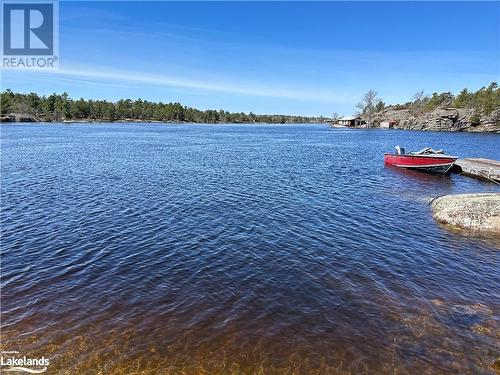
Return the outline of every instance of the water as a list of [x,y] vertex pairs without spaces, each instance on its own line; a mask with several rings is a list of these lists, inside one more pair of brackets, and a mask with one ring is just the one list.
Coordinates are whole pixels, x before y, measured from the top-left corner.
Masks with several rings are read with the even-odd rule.
[[17,350],[21,355],[49,357],[49,373],[272,373],[331,373],[336,374],[495,373],[492,365],[500,355],[500,240],[473,238],[447,231],[434,223],[427,204],[433,197],[450,193],[500,191],[498,186],[455,175],[449,177],[384,168],[382,154],[398,144],[414,150],[428,145],[462,156],[478,156],[500,159],[499,135],[365,130],[334,130],[324,126],[109,124],[39,124],[31,125],[2,125],[2,270],[2,350]]

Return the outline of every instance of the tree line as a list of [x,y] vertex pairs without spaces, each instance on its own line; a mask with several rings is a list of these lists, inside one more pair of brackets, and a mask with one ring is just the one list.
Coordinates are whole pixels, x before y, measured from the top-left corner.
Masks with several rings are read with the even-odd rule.
[[423,111],[446,107],[457,108],[465,108],[474,109],[476,113],[488,115],[495,109],[500,109],[500,88],[498,82],[492,82],[491,84],[476,91],[470,91],[464,88],[457,96],[450,92],[436,93],[429,95],[424,94],[424,91],[420,91],[413,95],[410,101],[403,104],[392,105],[391,107],[397,109],[410,109],[419,108]]
[[71,99],[67,93],[42,96],[35,93],[24,94],[20,93],[15,93],[8,89],[0,94],[1,115],[4,116],[13,113],[27,114],[41,121],[60,121],[69,120],[76,121],[80,120],[101,121],[151,121],[174,122],[213,123],[305,123],[324,122],[328,119],[321,117],[314,117],[283,115],[260,115],[252,113],[234,113],[222,110],[201,110],[185,106],[177,102],[155,102],[139,99],[135,100],[127,99],[122,99],[115,102],[102,100]]

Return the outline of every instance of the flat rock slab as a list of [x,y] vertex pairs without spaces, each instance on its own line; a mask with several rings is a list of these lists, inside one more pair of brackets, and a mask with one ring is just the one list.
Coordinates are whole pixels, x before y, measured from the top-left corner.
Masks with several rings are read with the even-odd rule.
[[480,194],[466,194],[448,195],[437,198],[432,201],[431,205],[434,218],[440,223],[448,225],[454,229],[463,230],[480,233],[488,233],[500,235],[500,193],[482,193]]
[[489,159],[479,158],[466,158],[464,159],[458,159],[455,163],[460,169],[462,173],[471,177],[487,180],[494,181],[500,183],[500,161],[493,160]]

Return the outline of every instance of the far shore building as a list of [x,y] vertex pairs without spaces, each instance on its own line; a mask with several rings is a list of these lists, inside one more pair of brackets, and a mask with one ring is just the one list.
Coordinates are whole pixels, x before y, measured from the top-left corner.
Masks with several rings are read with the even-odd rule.
[[360,126],[362,122],[360,117],[352,116],[346,116],[342,117],[337,120],[337,124],[340,125],[351,127]]
[[380,128],[392,128],[397,124],[396,120],[392,119],[387,120],[383,121],[380,124]]

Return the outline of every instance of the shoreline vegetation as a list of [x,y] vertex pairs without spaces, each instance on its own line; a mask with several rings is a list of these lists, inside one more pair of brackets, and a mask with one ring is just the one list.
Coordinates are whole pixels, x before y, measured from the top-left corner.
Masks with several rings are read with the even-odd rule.
[[210,124],[223,123],[274,123],[279,124],[302,123],[328,123],[330,119],[322,116],[316,117],[285,115],[260,115],[252,113],[235,113],[222,110],[201,110],[183,105],[177,102],[152,102],[139,99],[135,100],[123,99],[114,102],[102,100],[71,99],[67,93],[59,94],[54,93],[48,96],[40,96],[35,93],[24,94],[20,93],[15,93],[8,89],[0,94],[1,111],[0,122],[137,122],[180,123],[206,123]]

